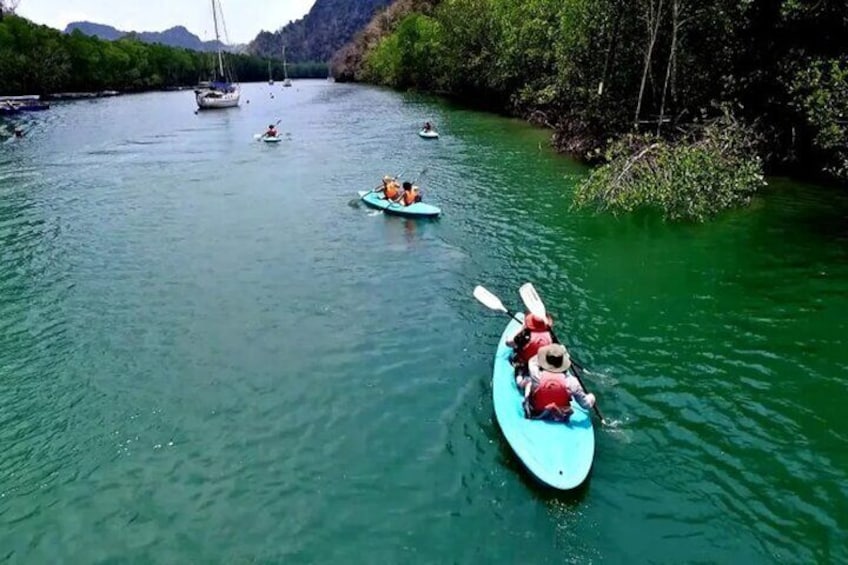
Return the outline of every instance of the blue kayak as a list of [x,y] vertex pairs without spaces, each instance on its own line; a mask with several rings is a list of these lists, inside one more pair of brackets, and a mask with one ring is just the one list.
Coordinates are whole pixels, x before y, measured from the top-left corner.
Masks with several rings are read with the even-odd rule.
[[576,488],[585,481],[592,466],[595,444],[593,426],[590,414],[572,400],[573,413],[568,423],[563,423],[526,419],[523,407],[523,395],[515,384],[514,369],[509,360],[512,351],[505,341],[522,327],[513,319],[508,325],[500,340],[494,362],[493,379],[493,401],[496,418],[505,437],[515,453],[530,472],[543,483],[556,489],[565,490]]
[[407,217],[418,218],[436,217],[440,215],[441,211],[438,207],[428,204],[422,202],[418,202],[409,206],[394,202],[391,202],[383,198],[381,194],[373,191],[359,191],[359,195],[362,201],[370,207],[382,210],[387,214]]

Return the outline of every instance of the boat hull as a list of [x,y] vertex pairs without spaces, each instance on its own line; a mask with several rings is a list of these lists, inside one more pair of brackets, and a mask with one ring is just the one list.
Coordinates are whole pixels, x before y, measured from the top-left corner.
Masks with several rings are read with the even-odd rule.
[[426,139],[437,139],[439,138],[439,134],[437,132],[433,131],[428,131],[422,130],[418,133],[420,137]]
[[441,213],[440,208],[432,205],[421,202],[416,203],[410,206],[406,206],[383,199],[380,194],[372,191],[359,191],[360,199],[368,206],[380,210],[387,214],[411,218],[433,218],[438,217]]
[[220,109],[238,107],[240,100],[240,93],[238,90],[231,92],[223,92],[215,90],[195,90],[197,106],[201,109]]
[[494,360],[492,391],[495,415],[503,434],[513,451],[534,477],[547,486],[561,490],[571,490],[581,485],[587,478],[592,466],[595,448],[594,431],[590,413],[572,401],[573,414],[568,423],[564,423],[527,419],[524,414],[523,397],[515,382],[514,369],[510,361],[512,350],[505,342],[521,328],[521,324],[513,319],[507,326],[500,340]]

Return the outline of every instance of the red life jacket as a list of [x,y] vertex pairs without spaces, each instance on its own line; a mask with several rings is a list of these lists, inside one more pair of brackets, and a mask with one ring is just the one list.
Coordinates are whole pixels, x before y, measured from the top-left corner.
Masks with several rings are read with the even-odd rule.
[[540,375],[539,383],[530,395],[530,404],[533,415],[538,415],[547,410],[553,419],[567,420],[572,411],[570,404],[572,396],[568,388],[565,374],[542,371]]
[[529,360],[536,356],[539,350],[543,347],[553,343],[549,327],[548,322],[537,317],[532,314],[525,315],[524,325],[525,331],[529,331],[529,338],[525,346],[517,352],[518,358],[522,363],[527,364]]

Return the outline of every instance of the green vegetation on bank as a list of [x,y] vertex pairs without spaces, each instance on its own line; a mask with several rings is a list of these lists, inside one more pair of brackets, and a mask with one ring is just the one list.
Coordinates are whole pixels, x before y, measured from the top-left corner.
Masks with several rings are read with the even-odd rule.
[[[196,84],[200,80],[210,79],[215,59],[215,54],[197,52],[154,44],[147,44],[131,39],[105,41],[76,32],[66,35],[49,27],[36,25],[22,18],[7,15],[0,22],[0,94],[46,94],[58,92],[115,90],[122,91],[138,91]],[[229,64],[238,80],[246,82],[268,80],[268,59],[244,55],[227,55]],[[327,66],[321,63],[289,65],[289,75],[294,78],[324,78],[327,73]],[[273,61],[273,73],[278,78],[282,78],[282,61]]]
[[755,149],[760,142],[750,128],[746,128],[727,115],[691,129],[672,141],[653,134],[627,134],[612,143],[606,151],[604,164],[594,169],[589,176],[576,190],[574,204],[578,207],[590,206],[614,212],[629,212],[641,208],[654,208],[663,211],[667,219],[702,221],[724,210],[748,204],[755,191],[765,184],[760,160]]
[[[378,17],[333,60],[333,74],[340,80],[358,80],[435,92],[513,113],[554,128],[557,148],[594,159],[602,154],[611,159],[609,172],[639,154],[646,146],[633,140],[652,135],[649,167],[644,163],[624,175],[609,174],[618,184],[601,191],[607,170],[598,171],[585,188],[581,202],[594,203],[610,194],[603,205],[619,209],[669,202],[665,195],[686,191],[695,203],[702,195],[691,192],[701,186],[683,173],[706,177],[742,165],[746,173],[715,180],[718,186],[741,184],[740,195],[758,189],[760,169],[848,181],[848,9],[844,0],[754,2],[731,0],[400,0]],[[736,124],[728,137],[758,137],[762,144],[740,144],[742,153],[709,143],[716,131],[692,133],[691,127],[703,119]],[[635,194],[654,190],[654,196],[621,203],[624,194]],[[733,108],[734,118],[722,120],[725,108]],[[682,215],[661,204],[670,217]],[[699,211],[682,217],[704,217]],[[628,182],[638,183],[622,192]]]

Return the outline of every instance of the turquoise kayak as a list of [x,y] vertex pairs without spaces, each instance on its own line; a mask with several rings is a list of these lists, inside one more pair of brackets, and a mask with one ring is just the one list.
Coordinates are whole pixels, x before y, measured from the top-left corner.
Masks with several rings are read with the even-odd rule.
[[438,217],[441,212],[440,208],[422,202],[418,202],[409,206],[394,202],[390,202],[382,197],[381,194],[373,191],[359,191],[359,195],[362,201],[370,207],[382,210],[387,214],[415,218]]
[[526,419],[523,407],[523,395],[515,384],[514,369],[509,360],[512,350],[505,341],[521,328],[520,324],[513,319],[506,328],[499,343],[494,362],[493,379],[493,399],[495,414],[503,434],[515,453],[529,471],[541,482],[556,489],[565,490],[576,488],[586,480],[593,463],[595,444],[593,424],[589,413],[572,400],[573,414],[568,423],[563,423]]

